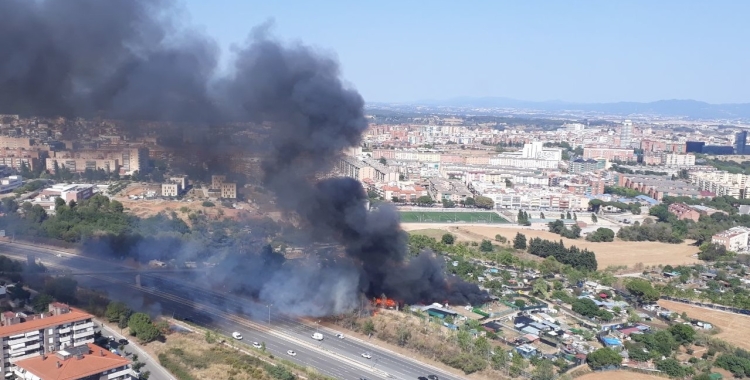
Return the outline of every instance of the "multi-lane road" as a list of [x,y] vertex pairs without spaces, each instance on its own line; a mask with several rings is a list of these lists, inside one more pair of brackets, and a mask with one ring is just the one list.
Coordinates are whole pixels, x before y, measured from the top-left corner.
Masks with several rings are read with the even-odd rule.
[[[248,299],[219,293],[188,280],[181,273],[164,273],[144,272],[140,274],[140,286],[136,285],[135,271],[129,272],[117,261],[110,261],[81,256],[51,249],[21,244],[0,242],[0,254],[24,260],[30,254],[41,260],[48,268],[69,270],[75,273],[86,273],[77,276],[78,282],[85,286],[107,291],[111,298],[124,301],[140,310],[192,320],[196,324],[208,327],[229,336],[236,330],[243,335],[242,343],[263,342],[270,353],[304,366],[313,368],[322,374],[339,379],[388,379],[415,379],[433,374],[442,379],[459,379],[460,377],[345,334],[344,339],[336,338],[337,331],[317,326],[315,323],[285,316],[271,306],[257,304]],[[321,342],[311,338],[314,332],[320,332],[324,338]],[[289,349],[296,351],[296,356],[286,355]],[[371,358],[362,357],[363,352],[370,354]]]

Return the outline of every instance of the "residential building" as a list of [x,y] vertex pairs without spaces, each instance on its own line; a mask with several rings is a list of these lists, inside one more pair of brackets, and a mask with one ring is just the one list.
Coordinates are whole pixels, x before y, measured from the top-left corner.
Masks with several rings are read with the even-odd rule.
[[691,154],[665,154],[664,165],[668,166],[679,167],[690,167],[695,166],[695,155]]
[[88,170],[97,171],[102,170],[108,173],[111,172],[120,172],[120,165],[118,159],[91,159],[69,158],[48,158],[46,161],[46,170],[51,173],[64,168],[73,173],[82,173]]
[[338,166],[338,170],[342,175],[362,181],[366,179],[370,179],[377,182],[386,183],[395,182],[399,180],[399,175],[398,171],[373,159],[364,159],[348,156],[342,156],[339,161]]
[[11,149],[23,149],[27,150],[32,148],[34,146],[34,142],[32,139],[23,137],[16,137],[0,136],[0,148]]
[[631,120],[625,120],[622,125],[620,133],[620,148],[631,148],[632,143],[633,127]]
[[712,192],[717,196],[731,196],[735,198],[742,199],[748,198],[749,194],[748,188],[750,185],[750,176],[739,173],[731,173],[724,171],[714,171],[710,172],[694,172],[690,174],[690,181],[701,190]]
[[696,210],[692,208],[688,205],[683,203],[674,203],[669,205],[668,211],[673,214],[679,219],[684,220],[692,220],[696,222],[700,219],[701,213]]
[[175,183],[165,183],[161,184],[162,196],[173,197],[174,197],[178,196],[181,190],[180,185],[181,184]]
[[29,150],[18,148],[16,149],[0,149],[0,165],[2,165],[13,168],[20,171],[23,165],[25,165],[31,170],[37,170],[42,161],[46,156],[46,152],[37,150]]
[[578,174],[587,172],[591,172],[605,169],[606,165],[606,159],[584,159],[578,158],[578,159],[571,161],[567,171],[572,174]]
[[720,233],[713,235],[711,242],[717,244],[724,246],[727,250],[735,252],[742,252],[747,251],[750,237],[750,229],[746,227],[734,227]]
[[604,147],[585,147],[583,158],[586,159],[594,159],[603,158],[609,161],[614,161],[631,162],[636,161],[636,157],[634,153],[633,149],[610,148]]
[[472,197],[472,193],[464,183],[456,180],[447,180],[440,178],[431,178],[429,181],[429,191],[432,197],[436,202],[440,202],[444,200],[452,201],[457,203],[467,198]]
[[703,197],[696,186],[684,181],[676,180],[671,180],[669,177],[645,175],[625,174],[618,174],[618,186],[626,187],[634,189],[655,199],[661,201],[664,196],[687,196],[693,198],[701,198]]
[[128,359],[93,344],[89,343],[67,348],[56,352],[52,355],[41,355],[18,361],[14,373],[17,379],[28,380],[129,380],[138,378],[131,366],[132,362]]
[[49,305],[48,313],[29,316],[22,313],[5,312],[0,315],[1,326],[0,327],[0,337],[2,341],[0,352],[3,358],[1,367],[2,373],[7,377],[17,362],[32,357],[38,357],[43,353],[50,353],[64,348],[94,342],[94,329],[93,316],[64,304],[54,302]]
[[12,191],[22,186],[23,184],[23,177],[16,175],[10,176],[0,179],[0,193],[4,193]]
[[233,183],[225,182],[223,183],[222,183],[220,188],[221,192],[221,198],[232,199],[236,199],[237,197],[237,187],[236,183]]
[[222,184],[226,181],[226,176],[224,175],[212,175],[211,178],[211,188],[214,189],[220,189]]

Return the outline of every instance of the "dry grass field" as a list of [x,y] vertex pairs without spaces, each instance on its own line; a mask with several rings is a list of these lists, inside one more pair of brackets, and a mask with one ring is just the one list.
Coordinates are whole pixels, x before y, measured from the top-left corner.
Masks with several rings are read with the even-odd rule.
[[602,379],[613,380],[663,380],[666,378],[659,376],[640,373],[623,370],[618,370],[616,371],[596,372],[592,372],[576,378],[578,380],[600,380]]
[[665,300],[659,300],[658,304],[673,312],[681,313],[686,312],[688,317],[711,323],[722,331],[715,336],[739,347],[746,349],[750,349],[750,317],[731,313],[701,308],[682,303]]
[[438,227],[421,224],[402,224],[403,228],[408,231],[430,231],[426,235],[439,238],[439,231],[450,232],[456,236],[458,240],[471,241],[479,241],[483,239],[494,240],[496,234],[505,236],[510,242],[518,232],[525,234],[528,239],[536,237],[556,241],[563,240],[566,246],[575,246],[588,249],[595,253],[599,264],[599,268],[603,269],[609,266],[632,266],[638,263],[648,266],[661,264],[677,265],[699,263],[698,259],[692,256],[698,252],[698,248],[687,243],[679,244],[670,244],[655,242],[629,242],[616,240],[609,243],[595,243],[586,241],[582,238],[577,240],[567,239],[547,231],[506,227],[484,226]]

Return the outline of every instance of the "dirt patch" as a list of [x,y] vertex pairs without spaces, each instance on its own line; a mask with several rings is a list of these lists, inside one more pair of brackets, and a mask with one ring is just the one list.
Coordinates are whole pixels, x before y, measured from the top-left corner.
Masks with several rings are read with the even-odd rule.
[[578,380],[600,380],[602,379],[613,380],[663,380],[666,378],[661,376],[656,375],[652,375],[624,370],[616,370],[618,371],[595,372],[589,373],[580,377],[575,378]]
[[680,314],[684,312],[687,313],[688,317],[711,323],[722,331],[715,336],[736,346],[750,350],[750,317],[722,311],[712,310],[672,301],[664,300],[659,300],[657,304],[669,310]]
[[[448,231],[454,234],[458,240],[471,241],[480,241],[484,239],[494,240],[495,235],[500,235],[511,241],[519,231],[529,239],[536,237],[554,241],[562,240],[566,246],[574,246],[591,250],[596,254],[600,270],[610,266],[618,266],[622,265],[631,266],[638,263],[648,266],[662,264],[679,265],[699,263],[698,259],[692,256],[698,252],[698,248],[687,243],[679,244],[671,244],[655,242],[633,242],[616,240],[608,243],[595,243],[586,241],[582,238],[577,240],[567,239],[547,231],[526,229],[514,227],[476,226],[463,226],[459,227],[447,227],[433,228],[429,230],[437,230]],[[404,229],[408,231],[419,231],[423,225],[414,225],[404,224]]]

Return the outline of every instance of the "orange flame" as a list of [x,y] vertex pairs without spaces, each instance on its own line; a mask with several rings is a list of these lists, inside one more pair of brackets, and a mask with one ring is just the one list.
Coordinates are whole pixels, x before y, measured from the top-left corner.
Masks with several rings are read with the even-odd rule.
[[384,308],[394,309],[397,305],[397,302],[391,299],[387,298],[383,299],[381,298],[374,298],[373,301],[374,306]]

